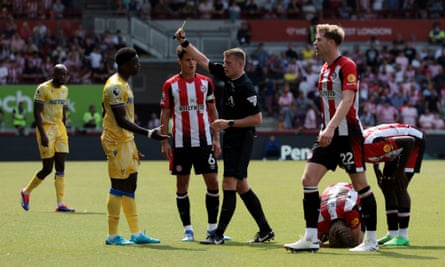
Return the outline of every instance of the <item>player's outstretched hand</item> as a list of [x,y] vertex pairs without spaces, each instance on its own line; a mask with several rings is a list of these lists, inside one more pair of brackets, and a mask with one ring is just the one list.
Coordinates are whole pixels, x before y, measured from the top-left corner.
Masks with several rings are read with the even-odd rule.
[[161,127],[163,126],[159,126],[159,127],[151,129],[151,133],[149,137],[150,138],[156,140],[164,140],[169,138],[170,137],[169,135],[165,135],[161,134]]

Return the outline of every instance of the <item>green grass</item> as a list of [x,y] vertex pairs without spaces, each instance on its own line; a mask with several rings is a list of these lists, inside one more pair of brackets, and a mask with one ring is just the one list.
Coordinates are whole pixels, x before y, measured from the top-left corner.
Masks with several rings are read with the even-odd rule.
[[[268,244],[247,244],[257,230],[255,223],[246,210],[242,201],[238,198],[237,209],[226,233],[235,239],[222,246],[202,246],[198,242],[182,243],[182,227],[176,210],[175,197],[175,178],[167,173],[167,161],[145,161],[141,164],[137,194],[137,201],[141,226],[151,235],[161,239],[161,244],[125,247],[105,246],[104,241],[107,233],[106,210],[106,197],[109,186],[105,161],[99,162],[68,162],[66,169],[66,202],[78,210],[73,214],[56,214],[53,179],[49,177],[32,193],[30,211],[23,211],[19,203],[19,191],[28,181],[36,170],[40,168],[40,162],[0,162],[1,175],[0,230],[0,266],[109,266],[113,265],[130,266],[377,266],[445,266],[445,232],[444,228],[445,214],[443,190],[445,183],[445,175],[443,171],[443,161],[425,161],[421,174],[415,176],[410,188],[412,203],[412,214],[409,234],[411,246],[407,248],[382,248],[376,253],[352,253],[345,249],[334,249],[322,248],[318,253],[289,253],[282,248],[282,244],[295,241],[304,231],[300,178],[305,162],[285,161],[251,161],[249,178],[250,184],[261,200],[267,217],[276,234],[276,239]],[[193,226],[197,240],[205,238],[206,224],[206,214],[204,204],[204,188],[201,176],[193,177],[190,190]],[[386,233],[386,227],[382,194],[376,185],[372,171],[369,167],[368,175],[378,202],[378,238]],[[343,170],[339,169],[334,173],[330,172],[321,182],[320,190],[334,181],[349,181]],[[128,227],[122,214],[120,228],[121,235],[129,236]]]

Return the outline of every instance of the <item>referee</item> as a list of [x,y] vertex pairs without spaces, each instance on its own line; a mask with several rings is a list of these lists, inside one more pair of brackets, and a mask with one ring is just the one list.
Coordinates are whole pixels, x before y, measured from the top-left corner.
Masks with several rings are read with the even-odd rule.
[[208,236],[206,240],[201,241],[201,244],[224,244],[224,233],[233,215],[236,205],[236,193],[238,193],[260,229],[250,242],[254,243],[265,242],[273,239],[275,235],[266,219],[260,201],[247,182],[247,170],[253,146],[253,141],[255,133],[255,126],[262,124],[262,116],[259,105],[256,92],[252,83],[244,71],[246,56],[245,52],[239,48],[234,48],[224,51],[224,60],[223,64],[211,62],[208,58],[187,40],[183,28],[181,27],[176,31],[175,36],[181,46],[196,60],[198,65],[208,72],[224,82],[223,100],[221,118],[214,121],[211,126],[217,132],[224,129],[223,144],[224,171],[223,178],[223,202],[216,231]]

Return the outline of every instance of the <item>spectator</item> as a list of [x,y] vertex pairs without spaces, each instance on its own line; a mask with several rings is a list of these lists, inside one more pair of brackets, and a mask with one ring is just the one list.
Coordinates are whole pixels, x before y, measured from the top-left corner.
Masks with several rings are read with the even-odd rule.
[[241,24],[241,25],[237,32],[237,39],[240,46],[250,45],[251,35],[251,29],[249,24],[247,21],[243,21]]
[[282,115],[284,119],[284,127],[285,129],[289,129],[293,128],[293,122],[295,114],[295,98],[293,94],[290,90],[289,84],[285,83],[287,84],[284,84],[282,92],[279,98],[278,103],[280,115]]
[[108,68],[108,64],[107,66],[104,61],[101,61],[98,69],[93,69],[92,74],[92,79],[94,82],[95,83],[101,83],[105,82],[113,71],[113,70]]
[[8,68],[5,63],[5,60],[0,58],[0,84],[2,85],[6,85],[8,81],[7,82],[8,74]]
[[280,144],[276,138],[275,135],[271,135],[265,143],[264,150],[265,148],[264,153],[263,160],[272,159],[278,159],[280,156]]
[[300,18],[303,13],[302,10],[302,1],[300,0],[290,0],[287,6],[287,18],[293,19]]
[[261,68],[266,66],[266,62],[269,57],[269,53],[265,50],[264,45],[264,43],[258,43],[257,47],[252,53],[256,58],[258,60],[258,64]]
[[382,103],[378,104],[376,108],[376,114],[377,124],[390,123],[398,122],[399,120],[399,113],[395,107],[391,105],[391,101],[388,99],[381,99]]
[[337,9],[338,14],[341,19],[352,19],[353,15],[355,17],[354,13],[353,8],[349,5],[347,0],[341,0],[341,1]]
[[259,6],[256,4],[255,0],[248,0],[247,3],[243,9],[248,19],[250,19],[259,18],[261,15]]
[[92,129],[96,129],[100,127],[101,125],[102,120],[102,116],[98,111],[97,113],[96,108],[94,104],[90,104],[88,111],[84,113],[83,118],[84,125],[82,126],[85,128]]
[[239,19],[241,14],[241,10],[240,6],[236,4],[236,1],[231,1],[231,3],[228,10],[229,12],[229,19],[233,22]]
[[288,43],[288,46],[286,52],[285,50],[285,55],[288,60],[292,58],[294,58],[298,59],[298,54],[296,50],[295,49],[295,44],[291,43]]
[[26,119],[26,112],[23,101],[20,101],[17,106],[17,107],[13,109],[12,113],[13,125],[17,130],[17,135],[21,136],[25,135]]
[[445,39],[445,31],[443,30],[442,29],[439,22],[434,22],[431,29],[428,34],[429,40],[430,43],[433,44],[443,44],[443,43]]
[[140,12],[139,15],[142,20],[149,20],[151,18],[152,6],[149,0],[143,0],[140,8]]
[[214,5],[213,3],[214,9],[213,18],[218,19],[225,19],[228,8],[228,3],[222,0],[215,0]]
[[157,114],[158,113],[153,112],[150,117],[150,119],[149,119],[147,128],[149,129],[156,128],[160,126],[160,120]]
[[127,8],[129,17],[130,16],[139,16],[141,9],[140,1],[138,0],[129,0]]
[[418,117],[419,117],[417,109],[414,106],[410,101],[406,100],[403,106],[401,106],[400,111],[401,123],[406,124],[408,124],[415,127],[417,126]]
[[54,18],[59,19],[63,19],[64,15],[65,7],[61,0],[55,0],[53,6],[52,5],[52,9],[54,16]]
[[211,0],[200,0],[200,2],[198,6],[198,9],[200,16],[201,19],[211,19],[213,14],[214,10],[213,4]]
[[181,12],[182,16],[187,18],[189,17],[194,18],[192,17],[197,17],[198,12],[198,8],[195,1],[191,0],[187,0],[185,5]]
[[310,105],[307,110],[304,119],[304,125],[303,123],[304,131],[307,132],[316,133],[319,129],[318,116],[316,110],[315,105]]
[[25,46],[25,41],[23,40],[18,32],[17,32],[13,34],[10,43],[10,49],[11,53],[15,53],[23,50]]
[[153,15],[158,19],[167,18],[170,16],[171,12],[171,11],[168,4],[169,3],[168,0],[159,0],[155,6],[154,5]]
[[98,70],[100,66],[100,62],[102,61],[102,55],[99,46],[95,46],[94,50],[93,50],[87,58],[90,62],[90,65],[93,71]]
[[434,129],[435,119],[436,121],[435,115],[432,113],[427,109],[425,109],[425,112],[419,116],[419,126],[421,130],[430,130]]
[[445,129],[445,124],[444,120],[440,117],[440,113],[432,113],[434,114],[433,127],[434,129],[441,130]]

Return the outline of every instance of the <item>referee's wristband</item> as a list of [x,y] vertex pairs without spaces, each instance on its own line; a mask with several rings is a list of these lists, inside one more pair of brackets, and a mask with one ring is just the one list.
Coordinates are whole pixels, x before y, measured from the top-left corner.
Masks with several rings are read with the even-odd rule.
[[186,40],[180,44],[182,46],[180,47],[187,48],[188,47],[190,43],[188,42],[190,41]]
[[151,139],[152,133],[153,135],[154,130],[150,129],[149,128],[147,135],[147,137]]

